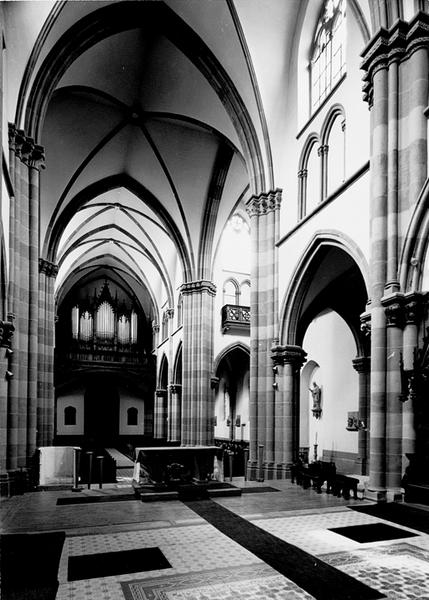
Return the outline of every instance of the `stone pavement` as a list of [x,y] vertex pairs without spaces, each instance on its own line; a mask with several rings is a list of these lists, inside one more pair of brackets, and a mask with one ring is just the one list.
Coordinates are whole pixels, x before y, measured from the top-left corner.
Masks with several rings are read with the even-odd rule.
[[[59,588],[56,600],[213,600],[270,598],[306,600],[313,597],[202,519],[180,501],[144,503],[130,498],[130,483],[124,482],[101,489],[83,490],[78,494],[66,491],[35,492],[3,500],[0,507],[1,533],[53,531],[66,531],[66,537],[59,568]],[[244,494],[240,497],[220,498],[216,501],[279,538],[300,548],[383,593],[390,599],[429,599],[429,536],[405,527],[400,528],[419,534],[409,538],[368,543],[359,543],[333,532],[330,528],[384,522],[380,519],[353,511],[349,506],[366,502],[359,500],[345,500],[303,489],[287,481],[258,483],[233,480],[235,484],[251,487],[268,485],[282,491]],[[160,549],[172,567],[157,571],[144,571],[68,582],[68,557],[154,547]],[[119,501],[57,505],[58,498],[108,496],[117,495]]]

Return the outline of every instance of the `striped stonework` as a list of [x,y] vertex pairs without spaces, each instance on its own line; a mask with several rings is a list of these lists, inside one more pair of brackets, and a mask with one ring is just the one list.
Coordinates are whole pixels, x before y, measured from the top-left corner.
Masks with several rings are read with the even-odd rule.
[[38,335],[38,372],[37,395],[37,445],[47,446],[52,444],[54,433],[54,412],[55,408],[54,387],[54,345],[55,313],[54,290],[55,278],[58,272],[58,265],[44,259],[39,259],[39,312]]
[[7,426],[8,422],[8,405],[7,403],[9,383],[13,374],[10,368],[10,364],[12,353],[11,349],[14,326],[12,321],[0,321],[0,410],[0,471],[5,471],[7,468],[7,454],[8,432]]
[[274,383],[275,395],[275,458],[277,478],[285,478],[290,472],[290,466],[298,458],[299,438],[299,417],[300,411],[299,402],[300,392],[299,388],[300,380],[300,370],[306,359],[306,353],[301,347],[292,345],[282,346],[278,345],[271,348],[272,367],[275,379]]
[[397,498],[400,493],[401,474],[405,448],[403,425],[409,418],[402,415],[402,404],[398,399],[401,395],[401,356],[403,352],[403,297],[399,282],[399,260],[411,215],[427,176],[427,120],[425,116],[428,95],[429,45],[429,15],[419,12],[409,23],[398,19],[389,30],[380,28],[363,52],[364,90],[371,109],[371,213],[370,268],[371,274],[370,307],[371,321],[370,444],[369,495],[375,499]]
[[180,289],[183,299],[183,371],[182,394],[181,429],[181,444],[185,446],[202,445],[212,445],[214,435],[213,416],[214,412],[211,382],[213,355],[213,307],[216,288],[212,282],[204,280],[199,280],[183,284]]
[[7,444],[7,463],[9,468],[25,467],[33,455],[36,448],[37,438],[37,409],[38,405],[37,390],[38,364],[38,305],[39,299],[38,276],[39,228],[39,170],[43,167],[44,155],[43,148],[37,144],[22,131],[9,124],[9,151],[10,171],[14,192],[13,207],[10,214],[10,266],[8,298],[10,313],[15,315],[16,334],[13,353],[10,366],[14,376],[10,381],[8,392],[9,420],[10,431]]
[[169,441],[174,442],[181,442],[181,396],[182,386],[179,384],[170,384],[170,395],[171,399],[169,417]]
[[250,360],[250,400],[249,407],[250,441],[250,452],[248,470],[249,478],[256,478],[258,452],[259,446],[264,446],[264,475],[268,480],[276,477],[277,470],[275,462],[275,398],[274,383],[270,350],[273,343],[277,341],[278,331],[278,283],[277,279],[278,261],[276,246],[279,224],[279,214],[281,202],[281,189],[251,197],[247,204],[247,211],[250,217],[252,254],[251,276],[252,281],[251,296],[251,337]]
[[369,455],[369,430],[370,426],[369,421],[369,403],[370,381],[370,357],[360,356],[352,361],[353,366],[359,375],[359,405],[358,418],[361,425],[358,431],[358,472],[362,475],[367,475],[367,466]]
[[167,415],[167,403],[168,393],[166,389],[158,389],[155,391],[154,408],[154,438],[158,439],[162,439],[167,437],[167,423],[166,419]]

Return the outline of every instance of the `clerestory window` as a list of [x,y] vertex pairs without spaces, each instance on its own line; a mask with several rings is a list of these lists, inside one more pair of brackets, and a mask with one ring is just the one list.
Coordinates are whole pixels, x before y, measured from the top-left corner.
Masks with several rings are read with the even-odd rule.
[[325,0],[314,34],[310,63],[311,85],[311,107],[312,113],[321,105],[337,82],[341,79],[346,70],[345,54],[346,30],[346,0]]

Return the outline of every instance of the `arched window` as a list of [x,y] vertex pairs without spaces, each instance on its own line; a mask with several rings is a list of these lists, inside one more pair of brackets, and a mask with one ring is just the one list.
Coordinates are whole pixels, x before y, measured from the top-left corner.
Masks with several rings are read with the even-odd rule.
[[335,84],[340,80],[346,69],[345,56],[346,21],[346,0],[325,0],[315,31],[310,61],[311,89],[311,107],[312,113],[322,104]]
[[168,337],[168,314],[166,310],[163,314],[162,321],[161,339],[164,340]]
[[183,297],[180,293],[177,304],[177,327],[179,327],[183,325]]
[[249,306],[250,308],[250,282],[247,280],[242,282],[240,289],[240,305],[243,306]]
[[134,426],[138,425],[138,409],[134,407],[130,407],[127,411],[127,425],[130,426]]
[[67,406],[64,410],[64,425],[72,426],[76,425],[76,408],[73,406]]
[[223,304],[230,304],[235,305],[239,304],[239,291],[237,283],[230,279],[225,282],[223,288]]
[[328,196],[342,184],[345,180],[345,122],[343,114],[338,114],[333,121],[329,132],[327,162],[327,194]]
[[112,306],[105,300],[99,307],[97,311],[96,318],[96,333],[99,338],[105,339],[109,339],[113,338],[114,334],[114,312]]

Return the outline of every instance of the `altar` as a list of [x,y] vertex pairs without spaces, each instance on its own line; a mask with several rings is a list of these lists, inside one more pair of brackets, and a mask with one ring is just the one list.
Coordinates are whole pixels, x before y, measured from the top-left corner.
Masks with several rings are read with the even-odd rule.
[[215,467],[215,459],[221,450],[215,446],[185,446],[171,447],[139,447],[135,449],[135,463],[133,480],[137,483],[145,482],[156,485],[162,485],[169,484],[175,481],[186,481],[200,483],[209,481],[212,477]]

